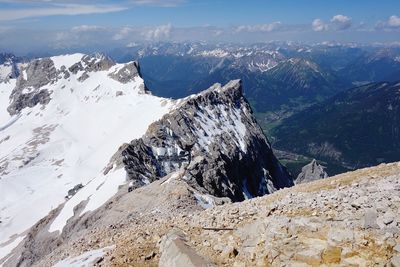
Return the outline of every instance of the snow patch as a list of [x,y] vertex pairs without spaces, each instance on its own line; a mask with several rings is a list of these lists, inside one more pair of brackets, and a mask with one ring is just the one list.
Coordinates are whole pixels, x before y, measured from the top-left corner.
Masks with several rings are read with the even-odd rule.
[[84,201],[88,201],[85,207],[78,215],[82,215],[86,212],[92,211],[98,208],[114,195],[117,193],[119,186],[126,183],[126,174],[123,168],[114,171],[110,171],[107,175],[97,177],[91,181],[80,190],[67,202],[53,222],[50,226],[49,232],[53,232],[58,231],[62,232],[62,230],[67,223],[68,219],[74,216],[73,209],[80,203]]
[[[66,202],[57,221],[51,229],[61,231],[67,220],[72,216],[73,204],[78,204],[83,200],[89,200],[83,212],[96,209],[117,191],[119,185],[124,183],[125,175],[121,169],[111,172],[105,176],[103,172],[110,159],[122,144],[141,137],[151,123],[159,119],[173,107],[174,101],[147,94],[141,94],[140,90],[144,85],[140,76],[124,85],[108,76],[111,70],[88,73],[89,77],[83,82],[78,81],[79,75],[72,74],[68,79],[58,79],[45,87],[52,92],[51,100],[43,109],[40,105],[22,110],[18,120],[10,117],[6,109],[8,105],[8,98],[15,85],[15,80],[0,84],[0,140],[7,140],[0,143],[0,215],[2,222],[0,226],[0,244],[9,242],[12,236],[21,234],[62,203]],[[52,58],[57,68],[67,67],[80,61],[84,54],[75,54],[68,56],[60,56]],[[66,203],[67,191],[77,184],[87,185]],[[124,91],[123,95],[116,98],[116,91]],[[116,64],[116,68],[121,68],[125,64]]]
[[[196,133],[199,139],[198,140],[199,145],[208,151],[208,146],[213,142],[215,137],[220,136],[225,133],[231,134],[233,140],[240,148],[245,153],[247,149],[245,141],[246,128],[241,119],[241,108],[232,108],[226,111],[226,106],[220,104],[214,107],[214,110],[209,109],[209,107],[200,107],[198,112],[196,114],[198,118],[197,121],[200,125],[199,129]],[[222,116],[217,117],[215,113],[217,109]]]
[[70,257],[59,262],[52,267],[86,267],[93,266],[93,264],[96,259],[105,255],[107,251],[115,249],[115,245],[111,246],[110,246],[95,250],[88,251],[76,257]]
[[245,179],[244,178],[242,186],[243,194],[244,198],[246,199],[250,199],[254,197],[249,191],[248,188],[247,184],[247,180]]
[[11,242],[7,245],[2,246],[0,243],[0,260],[2,259],[11,253],[14,248],[18,246],[18,245],[25,237],[26,236],[22,236],[15,238],[15,240]]
[[194,197],[196,198],[197,202],[197,204],[201,206],[202,208],[207,209],[211,208],[215,206],[215,202],[214,202],[213,198],[208,195],[198,194],[200,193],[194,192]]
[[222,49],[218,48],[219,49],[209,50],[203,51],[199,53],[200,56],[207,57],[218,57],[220,58],[225,57],[229,55],[229,53]]
[[65,55],[55,56],[50,58],[53,62],[57,70],[61,69],[62,66],[65,66],[66,68],[67,69],[76,63],[80,62],[81,60],[85,55],[80,53],[75,53],[77,54]]

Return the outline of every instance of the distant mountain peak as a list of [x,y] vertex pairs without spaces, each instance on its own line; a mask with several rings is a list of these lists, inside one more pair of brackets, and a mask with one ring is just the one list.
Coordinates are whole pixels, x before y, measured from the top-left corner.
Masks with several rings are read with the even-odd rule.
[[[131,62],[124,64],[118,64],[103,54],[86,55],[82,54],[74,54],[70,55],[65,55],[47,58],[36,59],[21,67],[20,71],[21,75],[18,76],[15,87],[10,97],[12,102],[7,109],[12,116],[27,107],[32,107],[38,104],[46,105],[51,99],[54,90],[62,90],[68,86],[72,94],[76,87],[82,97],[92,97],[96,95],[95,88],[89,92],[85,92],[77,88],[79,84],[83,84],[87,79],[91,78],[88,83],[95,87],[100,85],[107,80],[106,75],[119,83],[126,84],[133,83],[137,80],[143,81],[140,75],[139,66],[137,62]],[[139,92],[146,93],[147,89],[144,84],[139,88]],[[102,93],[109,94],[116,88],[103,88],[111,91]],[[97,75],[98,71],[104,73],[104,75]],[[99,76],[97,81],[95,76]],[[114,95],[118,93],[114,92]]]

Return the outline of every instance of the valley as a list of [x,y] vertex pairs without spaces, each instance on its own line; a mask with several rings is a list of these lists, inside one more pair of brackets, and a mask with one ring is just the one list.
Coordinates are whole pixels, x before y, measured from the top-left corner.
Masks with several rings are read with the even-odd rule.
[[[272,143],[274,149],[283,150],[307,161],[280,157],[295,177],[300,173],[301,167],[315,158],[324,163],[331,175],[367,166],[372,166],[381,162],[389,162],[400,160],[397,152],[398,140],[391,138],[387,139],[377,132],[368,133],[369,137],[364,137],[362,132],[357,133],[357,129],[374,128],[381,128],[381,132],[390,130],[380,126],[386,122],[381,118],[370,118],[368,123],[361,119],[359,125],[353,121],[346,122],[347,127],[340,131],[341,116],[347,116],[334,111],[333,115],[321,110],[319,114],[309,118],[309,111],[327,105],[343,92],[355,90],[358,85],[371,83],[371,88],[375,82],[389,82],[396,84],[400,79],[396,74],[400,71],[399,61],[400,49],[396,47],[365,46],[352,44],[319,44],[311,45],[273,42],[268,44],[258,44],[246,46],[224,44],[214,45],[199,43],[164,43],[120,49],[118,51],[120,60],[132,57],[138,58],[142,65],[143,74],[154,94],[166,97],[183,97],[196,92],[217,82],[227,82],[232,79],[241,78],[245,95],[255,112],[257,120]],[[367,159],[368,155],[374,156],[380,148],[374,150],[364,142],[372,142],[372,136],[380,143],[382,139],[391,140],[395,157],[383,156]],[[358,140],[365,151],[349,152],[355,145],[346,145],[347,150],[340,148],[340,153],[346,154],[344,159],[333,158],[322,153],[335,153],[330,145],[324,148],[325,141],[336,149],[340,142],[348,142],[349,139]],[[329,125],[324,125],[326,131],[333,134],[328,141],[317,131],[311,131],[306,120],[322,120],[329,119]],[[306,148],[297,146],[297,133],[305,129],[311,132],[303,141],[310,145],[314,144],[314,148]],[[381,98],[374,98],[375,105],[386,105]],[[360,109],[357,102],[353,107],[349,107],[348,113]],[[294,129],[294,124],[305,124],[303,129]],[[282,131],[283,127],[291,130],[292,137]],[[369,112],[372,117],[375,112],[363,110],[359,116],[364,116],[363,112]],[[398,124],[398,122],[389,121],[387,125]],[[361,153],[367,157],[358,157]],[[396,94],[393,87],[391,94]],[[382,148],[388,145],[382,143]]]
[[400,0],[338,0],[334,1],[294,0],[268,1],[200,0],[0,0],[0,267],[373,267],[400,267]]
[[[399,168],[400,154],[399,116],[400,84],[397,80],[374,81],[384,77],[373,70],[385,63],[387,73],[397,73],[400,69],[396,62],[397,48],[367,47],[318,44],[312,46],[284,43],[257,44],[253,46],[161,43],[116,50],[117,59],[105,54],[72,54],[32,59],[2,53],[0,71],[0,266],[150,266],[183,266],[184,262],[224,266],[313,266],[335,264],[343,267],[357,263],[368,266],[383,262],[397,266],[400,256],[397,214],[399,207]],[[362,60],[369,61],[360,65],[360,75],[345,76]]]

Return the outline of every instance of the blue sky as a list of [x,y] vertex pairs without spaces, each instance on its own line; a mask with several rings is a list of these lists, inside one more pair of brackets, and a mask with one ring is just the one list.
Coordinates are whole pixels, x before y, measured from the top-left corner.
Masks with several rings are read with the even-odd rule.
[[135,41],[179,41],[192,40],[250,42],[281,40],[317,42],[324,41],[362,42],[393,42],[400,41],[400,1],[394,0],[241,0],[96,0],[0,0],[0,48],[12,47],[29,50],[29,46],[23,40],[30,39],[35,43],[30,46],[68,47],[93,46],[96,41],[112,46],[123,46]]

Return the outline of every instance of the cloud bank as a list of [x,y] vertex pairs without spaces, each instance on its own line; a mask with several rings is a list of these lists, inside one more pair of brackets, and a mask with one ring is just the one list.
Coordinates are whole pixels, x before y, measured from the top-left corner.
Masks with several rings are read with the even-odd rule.
[[330,19],[329,23],[325,23],[323,20],[318,18],[313,21],[311,25],[312,30],[318,32],[331,30],[334,31],[343,31],[351,28],[352,24],[352,20],[350,17],[343,15],[339,14],[334,16]]

